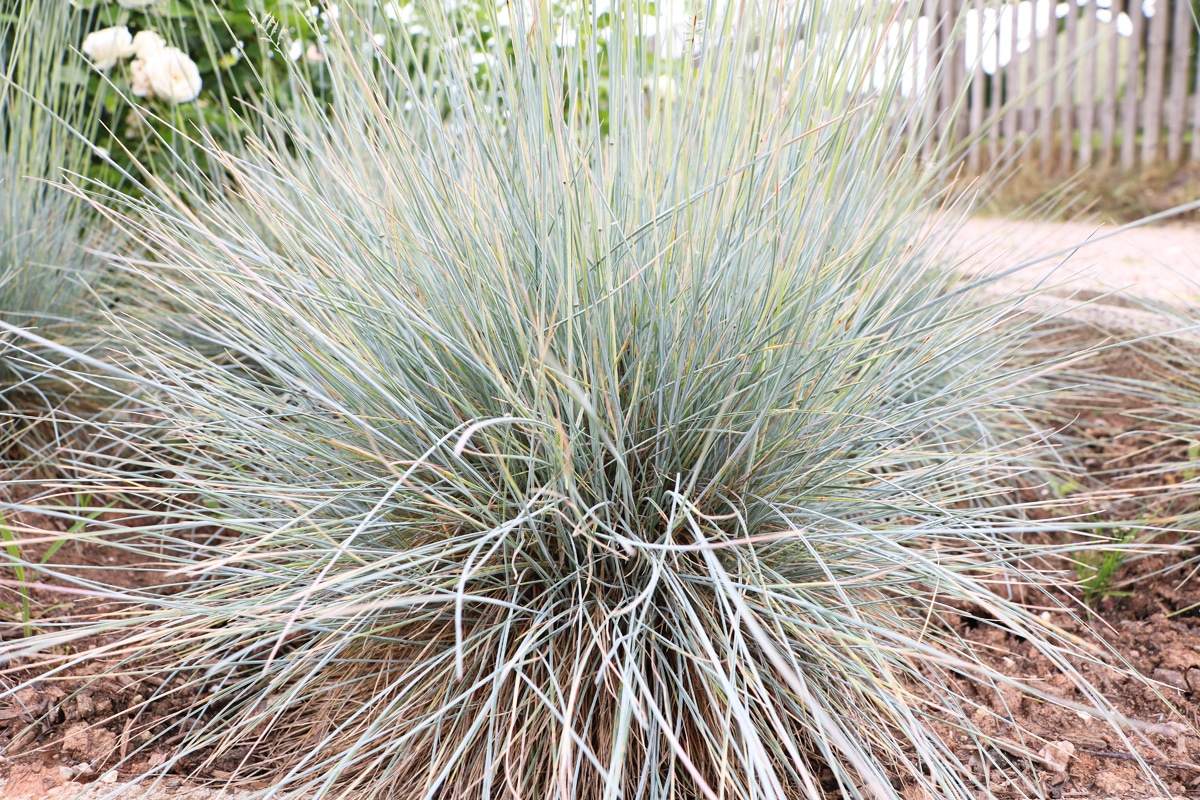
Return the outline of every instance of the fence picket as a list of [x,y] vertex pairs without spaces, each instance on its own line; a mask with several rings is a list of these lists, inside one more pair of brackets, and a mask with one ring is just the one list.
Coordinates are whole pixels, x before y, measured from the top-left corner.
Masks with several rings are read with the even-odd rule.
[[1102,39],[1104,59],[1104,69],[1103,96],[1100,115],[1101,146],[1099,163],[1101,167],[1106,169],[1111,166],[1113,160],[1116,123],[1116,103],[1120,54],[1120,37],[1118,31],[1117,17],[1125,3],[1114,3],[1112,20],[1106,24]]
[[1080,137],[1079,160],[1082,166],[1090,166],[1093,159],[1094,135],[1096,104],[1095,105],[1096,50],[1098,43],[1098,28],[1095,5],[1089,1],[1083,8],[1085,17],[1083,49],[1080,79],[1079,117]]
[[1141,0],[1128,0],[1127,14],[1132,20],[1129,53],[1127,65],[1122,131],[1121,162],[1124,169],[1131,170],[1135,165],[1137,133],[1139,129],[1139,112],[1143,106],[1139,102],[1142,84],[1140,78],[1141,45],[1144,26],[1144,17]]
[[1077,97],[1074,78],[1079,72],[1075,63],[1078,40],[1077,27],[1078,15],[1073,3],[1068,3],[1068,11],[1066,15],[1064,57],[1062,62],[1070,68],[1063,71],[1062,79],[1064,90],[1060,98],[1061,103],[1060,112],[1060,169],[1065,172],[1072,170],[1074,153],[1074,114]]
[[970,107],[968,129],[972,140],[968,156],[968,169],[977,174],[982,168],[982,152],[980,134],[983,127],[985,98],[985,74],[982,68],[982,57],[985,43],[983,27],[983,0],[973,0],[973,8],[978,24],[977,32],[978,38],[975,44],[976,60],[969,66],[970,74]]
[[1004,0],[1000,0],[997,7],[997,46],[998,50],[997,65],[994,80],[999,86],[1000,92],[997,125],[997,133],[1002,134],[1004,157],[1010,156],[1013,143],[1015,142],[1017,121],[1011,103],[1015,87],[1015,70],[1011,59],[1004,65],[1000,64],[999,53],[1012,50],[1014,26],[1001,24],[1004,19],[1004,12],[1009,4]]
[[1200,69],[1196,70],[1196,81],[1193,98],[1192,140],[1191,147],[1191,160],[1194,162],[1200,162]]
[[1155,164],[1165,155],[1167,162],[1200,161],[1200,72],[1193,72],[1193,54],[1198,28],[1190,0],[1156,0],[1157,12],[1146,17],[1145,0],[1072,0],[1058,5],[1066,11],[1060,30],[1052,8],[1020,0],[922,0],[927,34],[925,50],[929,75],[937,77],[921,123],[926,154],[966,136],[963,160],[974,173],[1029,148],[1024,158],[1036,158],[1044,170],[1068,174],[1075,166],[1110,168],[1117,159],[1124,169]]
[[1146,89],[1143,134],[1142,161],[1143,165],[1150,165],[1157,159],[1162,122],[1162,110],[1166,57],[1168,13],[1164,3],[1159,3],[1149,25],[1149,35],[1147,39],[1146,72]]
[[[924,0],[924,18],[927,24],[925,45],[921,53],[924,57],[924,81],[931,81],[938,75],[936,57],[938,31],[940,27],[938,0]],[[933,127],[936,111],[936,102],[924,102],[923,117],[919,122],[923,158],[930,159],[935,141]],[[926,98],[924,86],[914,85],[914,96]]]
[[1042,38],[1039,47],[1039,74],[1043,80],[1040,128],[1041,143],[1040,160],[1043,171],[1049,171],[1052,165],[1054,130],[1054,112],[1056,100],[1057,77],[1054,72],[1056,60],[1058,38],[1055,32],[1057,23],[1052,9],[1050,9],[1050,28]]
[[[1024,138],[1032,139],[1036,132],[1035,116],[1036,112],[1036,90],[1037,82],[1036,63],[1036,20],[1031,18],[1030,37],[1027,49],[1018,55],[1014,47],[1013,59],[1019,59],[1021,64],[1021,82],[1023,97],[1020,128]],[[1018,8],[1014,7],[1014,16]]]
[[953,55],[955,51],[952,30],[957,14],[954,0],[940,0],[941,13],[939,17],[937,40],[937,56],[942,66],[941,73],[941,91],[939,105],[939,135],[942,141],[948,141],[954,138],[953,107],[958,91],[957,81],[958,73]]
[[[1172,53],[1168,121],[1167,160],[1172,163],[1177,163],[1182,160],[1187,94],[1187,81],[1193,23],[1190,3],[1175,0],[1175,12],[1173,24]],[[1165,8],[1162,15],[1166,17]]]

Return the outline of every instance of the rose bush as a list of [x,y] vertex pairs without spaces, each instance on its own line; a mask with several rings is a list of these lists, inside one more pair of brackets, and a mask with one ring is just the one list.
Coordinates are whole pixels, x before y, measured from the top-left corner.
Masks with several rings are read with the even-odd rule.
[[194,61],[179,48],[166,45],[165,40],[153,31],[143,30],[133,37],[125,26],[115,26],[88,34],[81,49],[98,70],[109,70],[121,60],[135,54],[137,58],[129,65],[130,92],[134,97],[145,98],[155,97],[175,104],[196,100],[202,88],[202,78]]
[[[495,34],[511,26],[518,15],[530,19],[548,11],[548,23],[555,28],[555,46],[566,51],[583,45],[582,36],[595,36],[599,61],[594,67],[607,74],[607,41],[612,24],[608,2],[597,0],[591,4],[590,32],[582,32],[564,22],[566,18],[581,19],[579,0],[556,0],[544,5],[473,0],[445,3],[451,10],[443,14],[436,3],[395,0],[342,0],[341,4],[300,0],[95,0],[75,0],[82,13],[91,14],[94,29],[80,50],[105,74],[91,74],[89,91],[99,100],[106,140],[97,143],[120,163],[136,157],[152,169],[155,159],[181,147],[179,132],[191,135],[203,129],[229,145],[246,133],[246,123],[237,113],[244,100],[265,93],[279,99],[291,94],[276,89],[285,72],[293,79],[299,74],[319,93],[328,89],[324,50],[328,46],[330,24],[351,15],[363,23],[362,49],[376,55],[381,63],[400,64],[414,74],[433,63],[430,13],[453,28],[448,37],[438,37],[466,50],[479,79],[486,82],[498,59],[511,58],[511,42]],[[686,0],[648,3],[640,24],[648,58],[664,60],[667,72],[679,69],[695,46],[696,18]],[[675,78],[665,73],[644,86],[648,103],[674,97]],[[96,163],[97,176],[109,183],[121,177],[112,164]],[[290,62],[303,64],[303,71],[283,69]],[[155,57],[169,47],[177,48],[169,57]]]
[[102,123],[96,145],[112,159],[94,158],[91,176],[111,185],[121,184],[135,159],[159,175],[169,178],[169,171],[156,165],[191,150],[185,139],[204,130],[231,144],[243,133],[243,123],[233,111],[259,86],[272,86],[279,37],[312,25],[313,15],[306,16],[300,4],[289,0],[96,0],[77,3],[76,14],[87,16],[93,29],[80,43],[80,80],[84,80]]

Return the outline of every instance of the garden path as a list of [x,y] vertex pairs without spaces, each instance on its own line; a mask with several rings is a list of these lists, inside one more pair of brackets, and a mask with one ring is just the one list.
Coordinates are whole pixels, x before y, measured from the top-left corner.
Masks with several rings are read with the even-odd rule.
[[968,274],[996,274],[1030,259],[1060,253],[998,280],[995,291],[1008,292],[1028,291],[1042,283],[1052,295],[1088,298],[1117,291],[1130,298],[1174,305],[1200,305],[1200,223],[1177,223],[1120,230],[1118,226],[1068,222],[1060,223],[1017,221],[980,217],[967,220],[952,238]]

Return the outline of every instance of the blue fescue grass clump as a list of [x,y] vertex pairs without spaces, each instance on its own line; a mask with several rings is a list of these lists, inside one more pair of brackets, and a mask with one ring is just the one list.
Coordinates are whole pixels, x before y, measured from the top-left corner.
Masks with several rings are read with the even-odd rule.
[[21,5],[21,13],[0,22],[0,193],[0,324],[0,407],[28,405],[30,399],[49,391],[45,368],[50,351],[32,346],[13,329],[27,330],[81,348],[88,327],[99,317],[95,287],[99,279],[101,259],[90,250],[110,245],[110,231],[82,199],[63,189],[64,178],[84,172],[92,156],[86,140],[95,127],[86,92],[86,65],[76,51],[88,15],[66,3],[35,0]]
[[1021,331],[1004,308],[971,305],[921,231],[939,167],[915,162],[920,132],[872,92],[872,75],[899,83],[901,67],[862,47],[887,21],[875,4],[830,2],[698,9],[681,59],[648,47],[637,6],[615,5],[603,50],[590,35],[588,12],[559,20],[513,13],[513,43],[491,61],[487,81],[433,6],[425,71],[375,58],[366,27],[345,9],[324,50],[334,98],[325,106],[296,84],[297,109],[265,118],[265,133],[234,155],[207,144],[229,184],[147,195],[110,214],[148,254],[123,259],[131,280],[173,300],[170,323],[125,317],[123,346],[143,387],[144,413],[115,435],[127,449],[109,465],[91,455],[95,487],[147,498],[170,517],[122,531],[118,547],[138,548],[178,570],[170,593],[141,593],[138,612],[4,646],[10,656],[105,631],[109,643],[90,653],[162,671],[163,690],[195,698],[170,724],[135,718],[129,756],[143,754],[139,730],[178,739],[168,764],[272,776],[274,794],[306,790],[356,797],[692,798],[895,797],[915,785],[939,797],[972,798],[986,786],[967,760],[1006,767],[1028,762],[994,747],[984,725],[1013,726],[961,680],[1010,685],[942,622],[960,612],[1019,634],[1071,675],[1072,641],[989,586],[1040,578],[1018,491],[1035,470],[1042,443],[1020,410],[1031,372],[1011,351]]

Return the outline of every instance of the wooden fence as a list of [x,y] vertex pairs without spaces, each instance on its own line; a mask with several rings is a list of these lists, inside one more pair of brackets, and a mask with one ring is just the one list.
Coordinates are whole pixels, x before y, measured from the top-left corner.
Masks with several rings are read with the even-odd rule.
[[1065,173],[1085,166],[1136,168],[1140,166],[1200,162],[1200,72],[1196,67],[1197,26],[1191,0],[1153,0],[1149,16],[1142,0],[965,0],[924,0],[927,25],[925,54],[929,59],[944,58],[934,132],[941,139],[973,135],[965,161],[976,172],[1002,158],[1034,159],[1044,170]]

